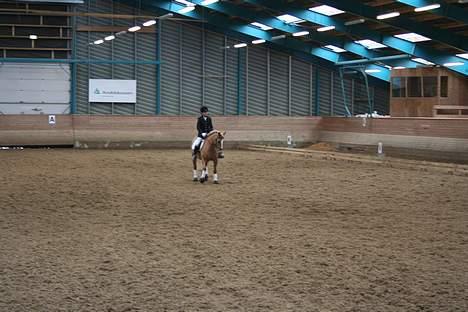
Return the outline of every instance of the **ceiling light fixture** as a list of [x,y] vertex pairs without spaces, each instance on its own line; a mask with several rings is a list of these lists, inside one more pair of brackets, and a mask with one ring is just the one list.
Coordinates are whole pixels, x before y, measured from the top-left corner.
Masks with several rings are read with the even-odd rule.
[[130,28],[127,30],[130,32],[135,32],[141,29],[141,27],[139,26],[134,26]]
[[365,22],[365,19],[357,19],[355,20],[351,20],[344,23],[345,26],[349,26],[354,25],[361,24]]
[[253,39],[252,44],[256,45],[257,44],[261,44],[266,42],[266,41],[262,39],[257,39],[259,40],[254,40]]
[[275,36],[270,39],[272,40],[277,40],[286,38],[286,35],[277,35],[279,36]]
[[184,8],[183,8],[178,11],[178,13],[183,14],[190,12],[194,10],[195,10],[195,6],[188,6]]
[[326,27],[321,27],[316,30],[319,32],[323,32],[335,29],[335,26],[324,26]]
[[301,31],[299,32],[293,33],[292,36],[296,37],[305,36],[309,34],[309,31]]
[[143,26],[147,27],[152,25],[156,24],[156,20],[150,20],[148,21],[144,23],[143,22]]
[[422,7],[418,7],[413,10],[416,12],[420,12],[436,9],[440,8],[441,5],[439,4],[432,4],[430,5],[424,6]]
[[388,13],[379,15],[376,17],[378,20],[382,20],[391,18],[399,16],[401,14],[398,12],[392,12]]

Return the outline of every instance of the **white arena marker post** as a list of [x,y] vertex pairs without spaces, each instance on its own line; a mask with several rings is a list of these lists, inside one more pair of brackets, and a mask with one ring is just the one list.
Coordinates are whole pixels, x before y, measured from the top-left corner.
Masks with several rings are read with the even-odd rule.
[[383,150],[383,144],[382,142],[378,142],[378,146],[377,151],[379,157],[382,157],[384,155]]
[[292,145],[292,137],[293,136],[289,135],[287,137],[287,143],[288,147],[291,147]]
[[56,123],[56,116],[54,115],[49,115],[48,118],[48,123],[51,125],[55,125]]

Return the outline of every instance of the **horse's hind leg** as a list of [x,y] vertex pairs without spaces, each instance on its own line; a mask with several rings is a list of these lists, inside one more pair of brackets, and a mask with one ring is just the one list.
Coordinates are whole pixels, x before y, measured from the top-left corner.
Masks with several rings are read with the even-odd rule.
[[214,165],[214,169],[213,173],[214,171],[213,178],[213,183],[217,184],[219,183],[218,179],[217,170],[217,160],[215,160],[213,161]]

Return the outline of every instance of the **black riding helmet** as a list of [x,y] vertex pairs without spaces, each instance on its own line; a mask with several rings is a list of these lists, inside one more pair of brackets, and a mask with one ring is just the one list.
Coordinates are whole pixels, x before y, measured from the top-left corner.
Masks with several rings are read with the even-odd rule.
[[200,111],[201,113],[208,112],[208,107],[204,106],[203,105],[200,109]]

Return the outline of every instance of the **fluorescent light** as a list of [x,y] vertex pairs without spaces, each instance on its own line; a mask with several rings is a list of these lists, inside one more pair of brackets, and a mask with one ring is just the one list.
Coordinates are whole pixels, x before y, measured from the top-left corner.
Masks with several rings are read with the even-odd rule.
[[349,26],[359,24],[361,24],[365,22],[365,19],[357,19],[355,20],[351,20],[344,23],[345,26]]
[[275,40],[282,39],[286,38],[286,35],[277,35],[279,36],[275,36],[271,38],[271,40]]
[[335,29],[335,26],[327,26],[325,27],[321,27],[316,30],[319,32],[323,32]]
[[439,4],[434,4],[425,6],[421,7],[418,7],[414,9],[415,12],[419,12],[431,10],[435,9],[440,8],[441,5]]
[[387,69],[392,70],[393,68],[393,67],[388,65],[384,65]]
[[208,5],[218,2],[218,0],[205,0],[201,2],[201,5]]
[[141,27],[139,26],[134,26],[130,28],[127,30],[130,32],[135,32],[141,29]]
[[399,16],[401,14],[398,12],[389,12],[391,13],[381,14],[383,15],[378,15],[376,18],[379,20],[387,19]]
[[366,69],[365,72],[368,73],[377,73],[382,71],[378,69],[377,69]]
[[254,22],[250,24],[252,25],[266,31],[273,29],[272,27],[256,22]]
[[362,45],[368,49],[374,49],[381,48],[385,48],[386,46],[382,44],[369,39],[365,39],[363,40],[359,40],[354,42]]
[[254,40],[253,39],[252,44],[261,44],[266,42],[266,41],[262,39],[257,39],[259,40]]
[[29,38],[33,40],[35,40],[39,37],[36,35],[29,35]]
[[401,34],[393,36],[395,37],[412,42],[416,42],[427,41],[431,40],[430,38],[420,35],[416,33],[404,33],[406,34]]
[[245,43],[238,43],[240,44],[236,44],[235,43],[234,48],[240,48],[245,47],[248,45]]
[[166,14],[165,14],[161,16],[157,17],[160,19],[164,19],[168,18],[173,17],[173,13],[168,13]]
[[346,52],[346,50],[336,46],[332,45],[326,45],[325,48],[327,48],[337,53],[341,53]]
[[176,0],[176,1],[185,5],[186,6],[195,6],[195,4],[189,1],[185,0]]
[[425,65],[435,65],[435,64],[422,58],[414,58],[411,60]]
[[346,13],[343,11],[327,5],[322,5],[317,7],[309,8],[309,10],[325,15],[330,16],[331,16],[343,13]]
[[309,34],[309,32],[307,31],[301,31],[299,32],[293,33],[292,36],[297,37],[301,36],[305,36]]
[[448,67],[461,66],[465,64],[462,62],[447,62],[449,63],[444,63],[443,66]]
[[94,44],[98,45],[103,43],[105,41],[101,39],[99,40],[94,41]]
[[468,3],[468,0],[458,0],[458,3],[463,4],[464,4]]
[[457,54],[456,56],[461,58],[468,59],[468,53],[463,53],[465,54]]
[[104,38],[107,42],[108,41],[115,39],[115,36],[113,35],[111,35]]
[[188,6],[184,8],[183,8],[178,11],[178,13],[182,14],[190,12],[194,10],[195,8],[195,6]]
[[306,21],[288,14],[283,14],[285,15],[278,16],[276,17],[286,23],[300,23]]
[[144,23],[143,22],[143,26],[147,27],[152,25],[156,24],[156,20],[150,20],[148,21]]
[[404,69],[407,67],[401,66],[395,66],[397,67],[393,67],[393,69]]

